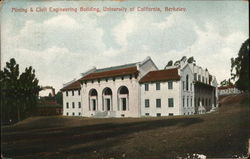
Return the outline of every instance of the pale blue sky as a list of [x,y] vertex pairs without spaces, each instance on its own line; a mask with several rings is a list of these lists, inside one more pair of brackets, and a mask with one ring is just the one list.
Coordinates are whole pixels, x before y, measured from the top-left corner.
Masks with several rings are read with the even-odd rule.
[[[179,59],[183,56],[194,56],[198,65],[208,69],[212,75],[213,73],[219,82],[224,79],[230,77],[230,58],[236,56],[241,45],[247,38],[249,33],[248,26],[248,3],[243,1],[157,1],[128,1],[124,2],[108,1],[72,1],[68,2],[64,1],[40,2],[19,0],[4,3],[1,14],[1,43],[2,55],[1,59],[2,65],[11,58],[14,57],[22,68],[32,65],[35,69],[41,85],[53,85],[58,91],[62,86],[62,84],[78,77],[83,72],[89,69],[93,66],[100,68],[140,61],[149,56],[153,59],[157,66],[161,69],[166,65],[169,60],[175,60]],[[12,8],[61,7],[70,7],[77,8],[81,7],[121,7],[161,7],[163,12],[105,12],[98,13],[94,12],[90,13],[83,12],[73,13],[52,13],[48,12],[40,13],[35,12],[31,13],[10,12]],[[185,12],[164,12],[164,7],[182,7],[188,10]]]

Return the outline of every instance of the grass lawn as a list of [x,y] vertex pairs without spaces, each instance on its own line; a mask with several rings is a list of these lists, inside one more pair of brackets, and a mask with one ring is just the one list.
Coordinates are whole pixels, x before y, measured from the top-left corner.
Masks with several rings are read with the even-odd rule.
[[250,108],[248,100],[240,101],[236,100],[229,102],[224,102],[218,112],[202,115],[144,118],[124,118],[116,119],[112,118],[102,119],[97,119],[77,117],[64,117],[60,116],[40,117],[35,117],[27,119],[13,126],[7,126],[2,128],[2,139],[1,143],[2,149],[2,154],[7,157],[11,157],[15,159],[22,158],[55,158],[62,159],[66,158],[71,159],[88,159],[93,158],[104,159],[108,159],[112,158],[117,159],[121,158],[138,159],[142,158],[151,159],[174,158],[178,156],[186,156],[187,153],[191,154],[194,153],[204,154],[208,157],[231,157],[234,155],[247,155],[248,140],[250,136]]

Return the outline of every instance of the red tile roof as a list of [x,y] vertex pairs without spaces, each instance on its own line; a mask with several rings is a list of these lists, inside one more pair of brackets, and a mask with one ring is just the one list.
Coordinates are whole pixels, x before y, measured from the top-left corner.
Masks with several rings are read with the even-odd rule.
[[129,68],[125,68],[112,70],[100,72],[96,72],[89,74],[85,76],[78,80],[81,81],[90,80],[103,78],[114,77],[120,76],[127,75],[137,74],[138,72],[137,67],[127,67]]
[[81,88],[80,83],[79,81],[76,81],[62,88],[61,91],[72,90],[80,89]]
[[143,77],[141,79],[139,82],[142,83],[148,82],[159,81],[176,80],[180,80],[180,77],[178,73],[178,69],[176,68],[172,69],[170,69],[162,70],[152,71],[148,73]]

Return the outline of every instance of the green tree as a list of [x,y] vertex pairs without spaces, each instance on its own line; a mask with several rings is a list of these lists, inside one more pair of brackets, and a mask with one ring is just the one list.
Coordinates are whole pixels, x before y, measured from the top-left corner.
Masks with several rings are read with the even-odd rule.
[[61,105],[63,105],[63,101],[62,92],[60,90],[55,96],[56,102]]
[[235,58],[231,58],[231,79],[235,81],[236,81],[235,84],[238,89],[244,91],[249,91],[250,86],[249,73],[249,39],[247,39],[242,45],[239,51],[238,55],[239,56]]
[[28,116],[31,111],[33,110],[36,105],[37,100],[39,91],[40,91],[40,86],[38,86],[38,81],[36,77],[35,76],[35,71],[31,66],[25,69],[25,70],[21,75],[19,72],[19,66],[16,62],[14,58],[13,58],[8,62],[6,63],[6,67],[2,70],[0,72],[1,78],[0,76],[1,92],[1,113],[2,121],[11,120],[9,119],[16,120],[20,121],[19,120],[23,119]]
[[220,82],[221,87],[222,86],[232,86],[233,84],[230,79],[226,80],[226,79]]

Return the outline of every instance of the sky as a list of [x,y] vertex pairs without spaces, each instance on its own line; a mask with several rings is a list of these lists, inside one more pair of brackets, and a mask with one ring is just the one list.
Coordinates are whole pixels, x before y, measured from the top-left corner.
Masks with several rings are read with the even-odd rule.
[[[171,60],[175,61],[181,59],[183,55],[189,57],[194,56],[197,65],[208,69],[211,74],[216,76],[218,82],[230,78],[230,57],[236,57],[239,50],[243,42],[248,38],[249,32],[248,2],[242,1],[148,1],[42,1],[36,1],[14,0],[10,1],[6,0],[2,5],[1,16],[1,68],[4,68],[6,62],[11,58],[15,58],[22,72],[25,67],[31,66],[35,69],[39,84],[43,86],[53,86],[58,91],[62,88],[64,83],[80,78],[80,74],[94,67],[101,68],[142,61],[149,55],[160,70]],[[161,12],[154,12],[150,11],[146,12],[139,11],[115,12],[106,12],[102,11],[103,7],[122,7],[126,8],[149,7],[157,7],[161,8]],[[48,11],[50,7],[53,8],[77,8],[78,12],[52,12]],[[91,7],[100,8],[102,12],[79,12],[79,7]],[[186,12],[165,12],[164,7],[186,8]],[[18,12],[17,9],[21,10],[33,8],[33,12]],[[38,12],[37,8],[48,8],[46,12]]]

